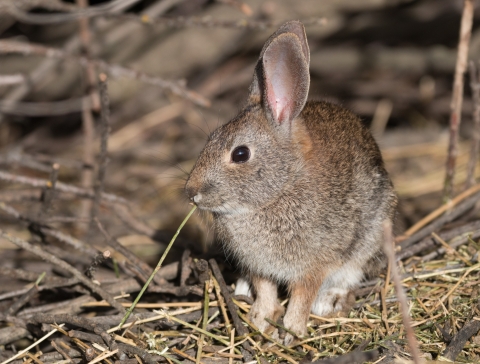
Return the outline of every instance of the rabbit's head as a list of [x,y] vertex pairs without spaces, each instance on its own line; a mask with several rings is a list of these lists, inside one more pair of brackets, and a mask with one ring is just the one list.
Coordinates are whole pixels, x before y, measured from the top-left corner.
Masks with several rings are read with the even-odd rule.
[[211,134],[188,179],[185,189],[188,196],[199,208],[222,214],[245,213],[266,205],[280,194],[288,184],[295,180],[301,172],[310,146],[309,138],[300,114],[307,100],[309,85],[309,51],[304,29],[302,24],[294,21],[284,24],[265,44],[256,67],[247,105],[233,120],[219,128]]

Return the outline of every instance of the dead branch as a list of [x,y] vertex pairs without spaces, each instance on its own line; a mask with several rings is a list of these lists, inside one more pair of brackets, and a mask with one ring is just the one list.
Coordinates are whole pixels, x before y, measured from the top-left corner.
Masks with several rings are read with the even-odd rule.
[[470,73],[470,85],[474,107],[473,108],[472,117],[474,125],[473,126],[473,134],[471,144],[470,155],[468,164],[467,169],[467,176],[465,188],[466,190],[475,184],[475,170],[480,149],[480,77],[475,62],[471,61],[469,69]]
[[453,194],[453,185],[455,172],[456,160],[458,153],[458,133],[461,121],[461,112],[462,108],[464,83],[463,77],[466,70],[467,64],[468,52],[470,40],[473,21],[473,0],[464,0],[464,4],[461,22],[458,51],[453,88],[451,107],[449,144],[447,161],[446,166],[446,175],[444,185],[444,202],[450,200]]
[[74,361],[63,348],[60,347],[60,341],[58,340],[52,340],[51,343],[52,347],[54,347],[64,358],[69,364],[74,364]]
[[472,319],[463,326],[453,338],[441,356],[451,361],[455,361],[456,358],[460,353],[463,349],[467,341],[480,330],[480,321]]
[[72,247],[84,255],[88,257],[94,257],[97,255],[98,251],[85,243],[71,236],[60,231],[54,229],[40,222],[21,214],[16,210],[13,207],[9,206],[2,202],[0,202],[0,210],[5,212],[17,219],[28,224],[31,231],[38,234],[39,233],[50,236],[54,237]]
[[414,234],[406,239],[400,242],[400,246],[402,250],[414,244],[430,234],[444,226],[445,224],[454,220],[462,215],[467,211],[471,209],[477,202],[480,198],[480,193],[477,193],[469,197],[455,207],[451,210],[446,212],[437,219]]
[[[86,101],[84,97],[84,102],[82,106],[83,151],[82,156],[83,164],[81,174],[81,187],[88,189],[92,188],[94,181],[95,156],[94,148],[95,131],[94,118],[92,108],[99,110],[99,98],[96,89],[96,66],[92,63],[87,63],[83,69],[86,86],[86,91],[84,91],[88,96]],[[90,43],[91,35],[89,27],[89,19],[83,17],[79,19],[79,36],[81,44],[81,55],[87,58],[91,58],[91,47]],[[92,220],[93,206],[97,197],[94,189],[94,196],[93,200],[82,200],[77,216],[81,219],[90,219],[90,224],[88,226],[77,224],[77,228],[80,232],[84,232],[91,226]],[[88,0],[77,0],[76,3],[82,8],[88,7]],[[93,107],[88,107],[90,103]]]
[[[160,25],[177,28],[184,27],[224,28],[243,29],[254,30],[264,30],[277,27],[284,23],[284,21],[270,21],[250,19],[230,20],[215,19],[209,16],[199,17],[185,17],[181,16],[176,18],[160,17],[155,18],[144,15],[140,17],[132,14],[125,14],[113,15],[105,14],[106,17],[124,20],[131,20],[140,22],[145,24],[156,25]],[[305,26],[325,25],[328,22],[326,18],[320,17],[322,18],[313,18],[301,20]]]
[[28,10],[35,8],[42,8],[46,10],[55,11],[67,11],[65,12],[73,11],[77,9],[77,7],[71,4],[66,3],[59,0],[9,0],[3,1],[0,5],[0,10],[3,12],[7,12],[10,8],[15,7],[19,9]]
[[[480,221],[474,221],[474,222],[466,224],[454,229],[452,229],[443,233],[439,234],[442,239],[447,241],[452,239],[457,238],[451,245],[453,249],[461,245],[460,240],[465,244],[468,240],[468,236],[472,239],[476,239],[480,234]],[[438,245],[432,237],[426,237],[420,241],[404,249],[397,253],[397,260],[403,260],[409,258],[433,247]],[[442,248],[439,249],[439,253],[443,253]],[[460,237],[461,235],[461,239],[456,237]]]
[[[50,181],[49,180],[39,179],[22,176],[18,176],[4,171],[0,171],[0,180],[1,180],[13,183],[18,183],[35,187],[39,188],[43,188],[49,185]],[[80,197],[93,199],[94,195],[93,191],[62,183],[63,182],[56,182],[56,190],[67,193],[71,193]],[[121,197],[112,194],[106,193],[101,193],[102,199],[103,199],[109,202],[124,204],[128,204],[128,201]]]
[[301,361],[301,363],[305,363],[332,364],[341,364],[362,363],[367,361],[370,362],[374,362],[378,359],[379,355],[379,350],[372,350],[366,352],[360,351],[356,351],[346,354],[334,358],[330,358],[314,361]]
[[100,16],[121,11],[131,6],[140,1],[141,0],[114,0],[108,3],[89,7],[84,9],[71,6],[65,6],[52,9],[48,1],[36,1],[35,7],[43,7],[52,10],[68,11],[68,13],[60,14],[31,14],[24,11],[13,0],[9,3],[5,4],[3,10],[8,12],[18,20],[25,23],[42,25],[60,23],[89,17]]
[[[3,102],[8,102],[8,105],[13,105],[27,95],[31,90],[33,86],[43,81],[58,64],[59,59],[46,58],[34,70],[27,75],[27,81],[14,88],[5,95]],[[104,23],[100,24],[94,24],[94,30],[98,33],[105,32],[108,30],[112,30],[109,34],[108,38],[125,36],[131,32],[134,24],[120,24],[113,29],[108,29],[108,24]],[[144,14],[150,17],[157,17],[170,9],[176,2],[156,2],[145,10]],[[78,36],[73,36],[68,40],[63,48],[68,53],[75,54],[80,46],[80,40]],[[30,4],[37,6],[39,2],[47,9],[46,5],[49,0],[24,0],[29,6],[21,8],[29,8]],[[12,106],[17,114],[24,108],[17,104],[18,107]],[[56,107],[49,107],[47,112],[53,112],[59,108]],[[82,111],[82,102],[79,102],[76,111]],[[20,0],[10,0],[20,7]],[[62,2],[63,5],[76,7],[76,5],[66,4]],[[3,117],[0,113],[0,124],[3,120]],[[120,12],[123,10],[116,8],[115,12]],[[57,3],[60,1],[52,0],[53,2]],[[0,111],[2,103],[0,100]],[[39,115],[34,113],[31,116]],[[90,102],[90,100],[86,100],[85,102]],[[64,115],[64,112],[59,113]]]
[[211,102],[194,91],[190,90],[186,88],[178,82],[168,81],[161,78],[152,76],[140,71],[118,65],[108,63],[100,59],[90,59],[86,57],[78,56],[73,56],[62,50],[36,44],[5,40],[0,40],[0,54],[18,53],[26,55],[41,55],[48,58],[65,59],[72,60],[78,62],[83,66],[87,66],[93,64],[111,75],[115,77],[127,77],[140,80],[143,82],[168,90],[179,96],[189,100],[201,106],[209,107]]
[[17,84],[25,82],[26,78],[23,74],[14,74],[10,75],[0,75],[0,86],[11,85]]
[[0,111],[3,113],[24,116],[38,117],[41,116],[53,116],[79,112],[84,108],[92,108],[89,96],[82,98],[74,98],[60,101],[42,102],[23,102],[12,100],[6,100],[0,101]]
[[395,256],[395,247],[392,232],[392,227],[390,222],[384,222],[384,250],[388,258],[392,279],[393,277],[397,297],[400,303],[402,315],[402,319],[411,353],[415,364],[420,364],[420,352],[418,347],[418,343],[415,337],[415,334],[412,328],[408,305],[407,298],[402,286],[401,279],[397,267],[397,262]]
[[[222,274],[215,260],[210,258],[209,263],[213,273],[220,287],[221,293],[224,298],[233,321],[236,332],[240,335],[244,335],[248,332],[246,328],[243,324],[238,315],[236,307],[232,300],[232,298],[224,279]],[[251,354],[252,350],[253,350],[248,342],[244,342],[243,347],[242,353],[244,356],[244,362],[249,362],[252,358]]]
[[[33,316],[32,319],[33,322],[38,323],[54,324],[65,323],[77,326],[94,332],[98,335],[101,336],[106,345],[113,351],[118,349],[118,345],[108,333],[107,334],[108,327],[101,324],[90,321],[88,318],[84,317],[77,316],[73,316],[66,314],[57,314],[59,315],[42,314],[40,313]],[[123,354],[119,349],[118,356],[121,359]]]
[[98,213],[101,197],[103,191],[108,159],[107,153],[108,143],[108,139],[110,132],[110,120],[109,99],[107,87],[107,76],[101,73],[99,86],[101,102],[101,118],[100,123],[101,127],[100,136],[100,148],[99,165],[96,179],[94,185],[94,196],[91,213],[92,224]]
[[39,292],[38,286],[36,283],[35,285],[22,295],[7,309],[6,314],[9,315],[14,315],[26,304],[32,300],[35,295]]
[[76,278],[93,292],[97,294],[109,303],[113,307],[123,314],[126,310],[108,293],[85,277],[85,276],[72,266],[53,255],[44,251],[40,248],[31,244],[24,240],[10,235],[1,230],[0,231],[0,235],[4,238],[23,249],[24,249],[61,268],[71,273]]
[[[140,0],[116,0],[108,4],[93,6],[80,10],[74,8],[62,9],[69,12],[61,14],[34,14],[26,12],[15,6],[11,6],[7,8],[8,12],[19,21],[30,24],[46,25],[67,22],[82,18],[107,17],[123,20],[134,20],[141,23],[148,24],[159,24],[171,27],[219,27],[228,28],[257,29],[261,30],[279,26],[284,23],[284,19],[280,22],[248,19],[234,20],[220,20],[209,17],[181,17],[171,18],[165,17],[159,18],[152,17],[147,14],[139,16],[131,14],[127,15],[121,15],[115,14]],[[303,19],[302,23],[306,26],[326,24],[326,18],[312,18],[308,19]],[[240,7],[244,12],[251,13],[251,9],[245,4],[241,4]],[[123,7],[114,7],[115,3],[123,3]]]
[[59,164],[55,163],[52,166],[52,168],[49,181],[49,185],[45,186],[44,190],[43,190],[41,198],[42,202],[41,208],[38,215],[39,220],[44,220],[51,208],[52,202],[55,196],[55,188],[58,178]]
[[[124,256],[130,264],[133,269],[134,267],[134,272],[138,272],[138,276],[144,284],[148,278],[151,274],[153,270],[150,266],[141,260],[134,254],[128,249],[127,249],[122,245],[115,239],[111,237],[97,218],[94,218],[98,228],[104,236],[106,240],[108,245]],[[160,286],[166,284],[166,280],[162,273],[162,269],[165,271],[166,268],[171,266],[169,265],[161,268],[158,273],[154,276],[153,280],[155,284]],[[176,263],[175,269],[175,276],[177,275],[178,269],[178,263]]]
[[93,259],[90,264],[85,271],[85,275],[89,278],[93,280],[95,272],[98,266],[105,263],[107,260],[111,259],[111,252],[107,250],[103,252],[96,255]]

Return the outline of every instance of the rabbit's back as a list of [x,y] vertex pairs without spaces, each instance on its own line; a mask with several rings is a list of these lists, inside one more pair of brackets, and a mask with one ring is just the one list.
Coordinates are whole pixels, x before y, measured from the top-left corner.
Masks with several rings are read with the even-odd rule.
[[[383,222],[387,220],[392,221],[394,218],[397,200],[392,184],[387,172],[378,146],[369,130],[354,113],[338,105],[328,102],[308,101],[301,114],[314,144],[310,154],[306,157],[312,160],[306,164],[312,169],[311,176],[318,186],[319,204],[321,208],[330,207],[328,214],[320,214],[337,226],[338,239],[346,238],[346,244],[342,244],[340,248],[344,261],[357,257],[362,260],[367,259],[381,259],[383,255]],[[367,263],[368,273],[375,274],[382,268],[383,264],[377,261],[376,269],[372,269],[372,265]]]
[[352,198],[364,208],[363,210],[375,214],[384,212],[383,219],[392,218],[395,204],[395,196],[391,182],[385,169],[380,151],[371,133],[356,115],[341,106],[328,102],[308,101],[301,114],[303,121],[313,145],[310,151],[305,155],[306,167],[311,169],[310,176],[322,188],[318,190],[321,199],[332,199],[341,205]]

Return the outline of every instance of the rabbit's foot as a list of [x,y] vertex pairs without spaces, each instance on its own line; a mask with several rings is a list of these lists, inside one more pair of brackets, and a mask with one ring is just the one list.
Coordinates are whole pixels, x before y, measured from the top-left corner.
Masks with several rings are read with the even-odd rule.
[[292,334],[288,333],[287,332],[283,340],[283,344],[286,346],[289,346],[293,344],[293,342],[297,339]]
[[346,289],[340,288],[330,288],[327,290],[321,290],[312,306],[312,313],[316,315],[325,317],[333,315],[339,313],[343,314],[347,314],[352,307],[355,302],[355,297],[352,291]]
[[265,320],[267,318],[275,322],[284,312],[284,307],[277,303],[273,304],[264,304],[266,303],[259,300],[256,300],[253,304],[248,315],[248,319],[262,332],[269,333],[267,332],[272,332],[275,328],[269,324],[269,322]]
[[294,335],[289,332],[285,333],[283,340],[284,345],[288,346],[292,344],[299,338],[304,337],[307,333],[306,323],[303,320],[290,316],[287,314],[284,319],[285,328],[296,334]]

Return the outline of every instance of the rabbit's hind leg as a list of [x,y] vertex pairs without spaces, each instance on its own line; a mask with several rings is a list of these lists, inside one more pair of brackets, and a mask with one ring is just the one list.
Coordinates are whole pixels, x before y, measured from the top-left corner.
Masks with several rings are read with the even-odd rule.
[[356,300],[353,293],[351,290],[357,286],[363,278],[364,274],[362,269],[347,263],[326,277],[321,286],[317,294],[317,296],[312,306],[311,311],[314,315],[326,317],[336,313],[347,313],[351,308]]

